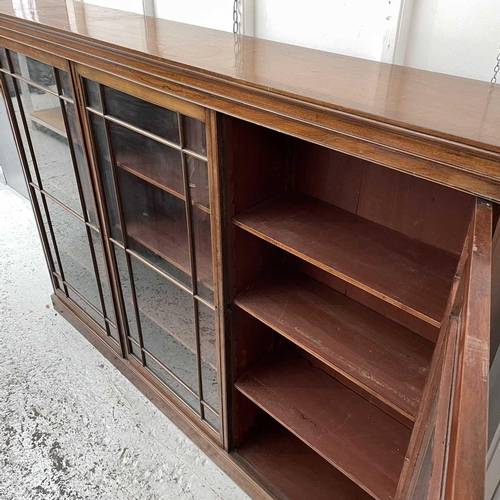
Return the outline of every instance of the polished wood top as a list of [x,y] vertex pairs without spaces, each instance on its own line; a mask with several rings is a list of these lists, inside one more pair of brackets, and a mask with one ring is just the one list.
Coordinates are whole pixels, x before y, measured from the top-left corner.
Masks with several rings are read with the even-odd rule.
[[97,40],[107,45],[119,46],[148,56],[195,69],[200,72],[293,98],[306,102],[445,138],[500,153],[500,87],[483,82],[339,55],[248,37],[240,37],[237,45],[232,34],[76,2],[55,0],[33,0],[31,10],[14,7],[12,0],[0,0],[0,19],[10,16]]

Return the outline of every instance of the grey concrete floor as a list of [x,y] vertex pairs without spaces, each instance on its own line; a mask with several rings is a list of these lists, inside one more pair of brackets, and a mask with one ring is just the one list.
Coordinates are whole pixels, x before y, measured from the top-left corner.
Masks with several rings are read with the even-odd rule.
[[31,207],[28,201],[3,184],[0,172],[0,500],[27,499],[166,499],[241,500],[249,498],[236,485],[110,363],[61,317],[54,311],[50,302],[51,286]]

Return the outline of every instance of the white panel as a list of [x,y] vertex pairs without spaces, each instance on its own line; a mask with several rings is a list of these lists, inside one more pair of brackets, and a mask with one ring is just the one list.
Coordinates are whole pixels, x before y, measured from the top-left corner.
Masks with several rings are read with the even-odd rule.
[[156,0],[155,11],[156,17],[189,24],[226,31],[232,32],[232,20],[233,4],[232,0],[191,0],[185,1],[163,0]]
[[[384,42],[391,31],[391,26],[398,21],[398,14],[394,15],[394,7],[389,0],[263,0],[255,0],[255,35],[260,38],[270,39],[317,49],[376,60],[381,60],[384,48]],[[399,6],[399,1],[394,0]]]
[[483,0],[479,2],[468,0],[414,0],[412,19],[405,59],[405,65],[440,72],[489,81],[492,76],[495,59],[499,51],[500,39],[500,0]]

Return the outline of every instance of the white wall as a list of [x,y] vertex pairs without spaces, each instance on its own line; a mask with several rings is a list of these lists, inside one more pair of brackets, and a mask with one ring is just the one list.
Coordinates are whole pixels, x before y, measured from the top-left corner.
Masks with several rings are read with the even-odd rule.
[[301,1],[279,0],[255,0],[255,36],[262,38],[375,60],[381,60],[384,47],[384,40],[392,24],[397,22],[397,12],[394,12],[394,6],[399,1],[379,0],[313,0]]
[[185,0],[181,1],[175,0],[155,0],[155,15],[160,18],[216,29],[227,31],[232,31],[232,0]]
[[500,50],[500,0],[414,0],[405,60],[405,65],[487,81],[491,80],[496,57]]

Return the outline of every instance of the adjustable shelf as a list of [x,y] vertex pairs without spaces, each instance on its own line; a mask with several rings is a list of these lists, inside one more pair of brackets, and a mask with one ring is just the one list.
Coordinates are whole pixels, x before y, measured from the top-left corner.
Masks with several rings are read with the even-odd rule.
[[[191,264],[188,246],[181,247],[172,243],[170,237],[163,232],[159,222],[146,224],[141,222],[132,221],[128,221],[126,225],[128,235],[139,243],[160,256],[168,262],[187,274],[191,276]],[[197,269],[198,279],[202,281],[207,288],[213,289],[212,266],[211,256],[203,252],[205,245],[199,245],[199,250],[197,253]]]
[[264,428],[258,430],[241,446],[237,450],[238,454],[245,459],[255,471],[266,478],[277,491],[291,500],[302,500],[306,499],[323,500],[367,500],[372,499],[369,495],[282,426],[269,419]]
[[250,232],[336,276],[402,309],[439,328],[451,285],[458,261],[458,257],[331,205],[301,193],[287,193],[268,200],[235,217],[233,221],[235,225]]
[[421,337],[303,274],[293,274],[287,277],[266,280],[251,287],[237,297],[235,303],[241,308],[360,386],[414,422],[418,410],[433,351],[433,344]]
[[52,131],[65,138],[67,138],[62,112],[60,107],[56,106],[58,107],[42,109],[31,112],[29,116],[32,121]]
[[335,467],[374,497],[381,500],[392,499],[396,490],[411,432],[408,428],[339,382],[288,349],[283,349],[255,366],[234,384],[240,392],[283,425]]

